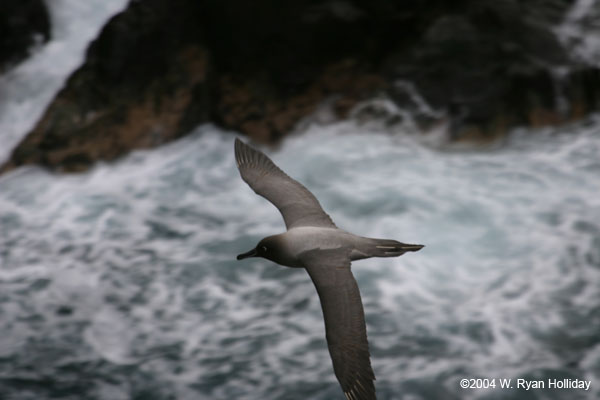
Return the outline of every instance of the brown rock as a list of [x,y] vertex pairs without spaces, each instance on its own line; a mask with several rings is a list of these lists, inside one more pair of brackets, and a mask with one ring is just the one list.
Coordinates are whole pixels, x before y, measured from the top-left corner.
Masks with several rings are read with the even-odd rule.
[[[192,101],[192,88],[204,82],[206,78],[206,54],[200,49],[191,47],[184,50],[175,61],[169,74],[185,80],[186,84],[168,92],[156,91],[156,85],[151,85],[133,102],[115,102],[100,110],[81,113],[76,85],[69,85],[47,111],[38,124],[14,152],[10,162],[3,167],[3,171],[25,164],[40,164],[61,171],[73,172],[85,170],[98,159],[111,160],[136,148],[150,148],[182,135],[183,118]],[[72,79],[78,79],[76,74]]]
[[[86,63],[73,74],[34,128],[18,146],[0,172],[6,171],[24,164],[38,164],[61,171],[82,171],[98,160],[112,160],[134,149],[157,146],[182,135],[208,116],[207,110],[209,59],[206,49],[196,43],[202,38],[193,16],[188,14],[191,6],[155,0],[133,2],[127,11],[114,17],[104,28],[99,38],[89,48]],[[171,20],[179,24],[179,30],[170,31],[175,25],[164,25]]]
[[214,98],[216,110],[214,115],[218,122],[227,128],[244,132],[257,141],[267,143],[276,141],[292,130],[299,120],[311,114],[321,102],[334,95],[338,97],[333,108],[340,118],[346,117],[350,109],[358,102],[372,96],[385,88],[386,84],[381,76],[371,73],[360,67],[352,59],[344,61],[324,67],[323,72],[310,84],[293,94],[282,94],[269,83],[252,80],[238,83],[230,76],[223,77]]
[[[308,0],[290,0],[285,2],[229,0],[214,2],[191,0],[132,0],[127,10],[112,19],[89,49],[84,66],[74,73],[28,137],[14,151],[4,170],[32,162],[64,171],[82,170],[97,160],[112,160],[135,148],[155,146],[184,134],[203,121],[212,121],[266,143],[281,139],[323,102],[328,100],[339,117],[344,119],[358,102],[383,92],[405,110],[411,111],[424,130],[439,123],[445,114],[454,140],[485,141],[486,136],[493,140],[513,126],[563,123],[600,107],[600,73],[598,68],[577,64],[560,45],[553,30],[570,6],[569,0],[484,0],[426,0],[361,2],[352,0],[318,3]],[[395,84],[400,80],[414,84],[417,93],[439,113],[425,112],[412,91]],[[552,70],[557,66],[568,72],[560,83]]]

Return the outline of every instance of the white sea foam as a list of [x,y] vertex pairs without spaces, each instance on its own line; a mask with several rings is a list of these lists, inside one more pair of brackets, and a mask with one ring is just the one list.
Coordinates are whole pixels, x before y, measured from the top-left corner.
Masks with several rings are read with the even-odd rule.
[[[53,398],[70,395],[95,399],[247,399],[334,398],[340,395],[325,344],[323,321],[315,289],[304,271],[281,268],[262,260],[235,261],[235,255],[252,247],[262,237],[284,229],[280,215],[268,202],[253,193],[239,177],[233,157],[233,134],[206,124],[189,137],[155,150],[137,152],[113,164],[101,164],[87,174],[68,176],[53,175],[36,168],[22,168],[0,178],[0,375],[0,391],[9,398]],[[559,129],[515,130],[503,147],[480,151],[432,148],[409,125],[382,127],[376,122],[304,123],[302,133],[286,140],[279,151],[267,151],[277,164],[312,190],[339,226],[365,236],[386,237],[427,245],[422,251],[395,259],[364,260],[352,266],[362,291],[379,399],[500,398],[503,392],[461,390],[457,380],[462,377],[513,378],[550,373],[600,382],[598,303],[600,299],[600,117]],[[82,60],[84,48],[106,19],[125,5],[125,0],[82,2],[59,0],[51,2],[53,40],[0,80],[0,161],[33,124],[69,74]],[[584,31],[571,33],[597,1],[577,1],[562,30],[567,41]],[[432,113],[410,87],[405,85],[419,112]],[[590,38],[577,48],[591,61],[594,57]],[[407,115],[383,100],[376,104],[390,114]],[[552,392],[555,399],[573,399],[573,392]],[[598,385],[581,398],[600,398]],[[32,383],[23,390],[22,380]]]
[[33,52],[32,56],[0,77],[0,163],[6,159],[13,148],[35,124],[51,100],[62,86],[70,73],[82,63],[85,49],[91,40],[95,37],[106,20],[126,6],[128,0],[94,0],[90,1],[68,0],[52,0],[46,2],[49,10],[51,27],[51,40]]
[[600,66],[600,24],[598,24],[598,18],[600,15],[600,2],[597,0],[578,0],[573,3],[570,10],[566,15],[563,21],[555,30],[560,40],[574,58],[580,61],[596,66]]
[[[191,136],[153,151],[140,151],[114,164],[103,164],[86,174],[59,177],[34,168],[17,170],[0,180],[0,241],[0,275],[7,321],[24,320],[16,328],[7,323],[2,329],[2,354],[18,354],[28,340],[46,336],[56,347],[69,346],[68,356],[107,360],[104,373],[116,373],[120,365],[138,365],[127,379],[149,374],[168,392],[183,398],[250,398],[258,392],[269,398],[287,398],[289,391],[324,399],[338,394],[324,340],[322,317],[315,290],[304,271],[281,268],[260,260],[237,262],[233,256],[252,247],[261,237],[284,229],[277,211],[242,182],[233,162],[232,135],[207,124]],[[515,131],[503,148],[482,152],[444,152],[421,145],[417,137],[389,134],[371,124],[366,128],[351,122],[310,126],[305,134],[289,138],[279,152],[268,152],[279,166],[311,188],[339,226],[360,234],[425,244],[423,251],[394,259],[374,259],[357,262],[353,268],[362,291],[380,397],[395,398],[394,393],[427,397],[426,382],[439,382],[438,395],[485,399],[492,392],[460,391],[457,380],[460,376],[517,377],[549,369],[599,379],[595,354],[598,325],[592,317],[600,295],[600,270],[597,249],[600,238],[600,208],[597,152],[600,147],[600,118],[559,130]],[[101,382],[91,397],[123,391],[119,378],[107,388]],[[37,314],[44,317],[41,326],[26,322]]]

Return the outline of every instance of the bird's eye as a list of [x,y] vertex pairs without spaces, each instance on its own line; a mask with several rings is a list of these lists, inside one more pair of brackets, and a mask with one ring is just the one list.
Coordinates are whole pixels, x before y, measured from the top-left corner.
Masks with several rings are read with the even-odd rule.
[[261,248],[263,252],[266,252],[267,251],[267,247],[266,246],[262,246]]

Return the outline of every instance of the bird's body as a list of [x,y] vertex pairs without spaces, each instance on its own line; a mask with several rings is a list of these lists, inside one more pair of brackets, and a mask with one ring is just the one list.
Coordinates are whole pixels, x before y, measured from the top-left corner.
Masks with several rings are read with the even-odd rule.
[[296,268],[304,268],[301,257],[304,252],[316,249],[335,249],[343,247],[344,245],[352,235],[336,228],[330,228],[304,226],[293,228],[283,233],[269,237],[270,240],[278,244],[278,251],[272,255],[267,253],[267,258],[281,265]]
[[[409,250],[402,246],[412,246],[390,240],[361,237],[337,228],[303,226],[293,228],[283,233],[266,238],[276,244],[277,251],[262,256],[283,266],[298,268],[304,268],[301,255],[307,251],[316,250],[338,250],[346,253],[351,261],[374,257],[388,257],[397,256]],[[268,246],[274,249],[275,246]],[[416,245],[420,249],[421,245]]]
[[263,238],[255,248],[238,256],[238,260],[250,257],[262,257],[288,267],[305,268],[314,283],[320,298],[325,322],[326,337],[336,376],[348,400],[376,400],[374,383],[375,377],[371,367],[363,309],[359,290],[350,268],[351,261],[372,257],[397,257],[408,251],[418,251],[424,246],[407,244],[392,240],[361,237],[338,228],[323,210],[318,201],[305,187],[285,174],[265,155],[236,139],[235,146],[236,161],[243,180],[258,194],[266,198],[280,210],[287,227],[287,232]]

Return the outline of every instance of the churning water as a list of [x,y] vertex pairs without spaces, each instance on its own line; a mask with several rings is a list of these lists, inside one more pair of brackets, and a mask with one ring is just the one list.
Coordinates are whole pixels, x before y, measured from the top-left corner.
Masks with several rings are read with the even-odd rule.
[[[325,343],[322,316],[315,289],[304,270],[287,269],[258,258],[237,262],[234,255],[252,248],[261,237],[284,230],[278,210],[252,192],[239,177],[233,157],[234,134],[206,124],[182,140],[152,151],[137,152],[116,163],[99,165],[87,174],[64,176],[24,167],[0,178],[0,399],[198,400],[229,399],[337,399],[343,396],[336,382]],[[465,151],[432,148],[402,129],[350,122],[308,126],[270,154],[277,164],[315,193],[338,226],[364,236],[385,237],[427,245],[422,251],[394,259],[372,259],[354,263],[353,270],[362,292],[379,399],[591,399],[600,398],[600,116],[593,117],[565,128],[536,131],[515,130],[502,146],[485,150]],[[51,10],[57,24],[54,40],[0,81],[3,97],[0,101],[1,159],[5,158],[82,57],[85,40],[76,40],[77,32],[88,32],[91,39],[104,20],[126,4],[123,0],[79,2],[55,0]],[[591,390],[561,389],[499,389],[500,378],[543,380],[549,378],[591,380]],[[460,378],[496,378],[496,389],[460,389]]]
[[106,20],[126,6],[128,0],[50,0],[46,1],[51,21],[51,42],[33,52],[31,57],[0,77],[0,162],[6,159],[13,147],[17,145],[23,135],[33,127],[52,98],[61,87],[71,71],[82,63],[87,45],[97,34]]
[[[35,168],[21,169],[0,179],[0,377],[0,392],[12,399],[79,398],[102,399],[330,399],[342,397],[326,349],[321,312],[316,292],[305,271],[280,267],[260,258],[238,263],[234,255],[252,248],[260,237],[284,230],[278,210],[252,192],[239,177],[233,157],[233,134],[205,125],[191,136],[154,151],[138,152],[115,164],[99,166],[89,173],[75,176],[54,175]],[[424,250],[395,259],[374,259],[356,262],[353,269],[362,293],[380,399],[524,398],[557,399],[596,398],[600,391],[600,119],[592,118],[585,123],[554,131],[516,131],[501,149],[473,152],[447,152],[427,148],[413,138],[350,122],[310,127],[307,133],[288,139],[279,151],[269,152],[276,163],[311,189],[340,227],[360,234],[426,244]],[[460,377],[545,379],[549,377],[592,380],[592,390],[518,391],[459,388]]]

